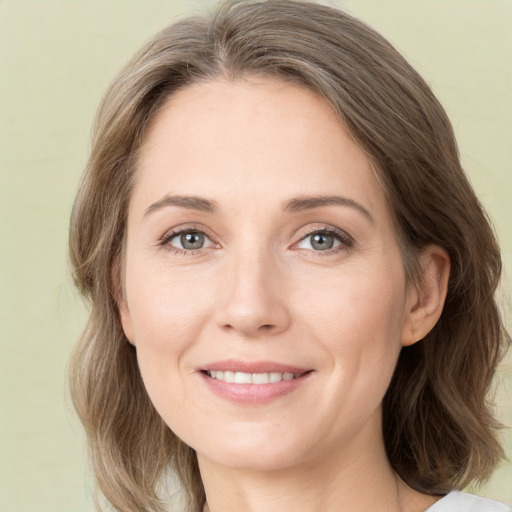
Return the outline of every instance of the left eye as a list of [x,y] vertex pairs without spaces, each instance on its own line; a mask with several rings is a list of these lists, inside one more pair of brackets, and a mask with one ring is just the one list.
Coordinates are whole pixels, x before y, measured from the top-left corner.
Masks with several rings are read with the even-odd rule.
[[183,250],[196,250],[212,246],[213,242],[203,233],[201,231],[193,230],[187,230],[170,236],[165,243],[175,248]]
[[335,248],[343,244],[340,236],[336,234],[322,231],[323,232],[318,232],[312,233],[303,238],[296,246],[301,249],[306,249],[318,251],[323,251]]

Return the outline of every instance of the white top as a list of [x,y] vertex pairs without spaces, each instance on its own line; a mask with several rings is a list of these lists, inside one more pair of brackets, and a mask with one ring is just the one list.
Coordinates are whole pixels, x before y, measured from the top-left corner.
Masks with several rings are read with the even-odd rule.
[[511,512],[511,509],[507,506],[501,503],[491,500],[458,491],[453,491],[441,499],[424,512]]

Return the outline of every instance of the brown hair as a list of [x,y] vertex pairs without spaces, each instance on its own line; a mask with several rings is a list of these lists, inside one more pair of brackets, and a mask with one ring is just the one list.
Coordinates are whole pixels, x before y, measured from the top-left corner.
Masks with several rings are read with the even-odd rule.
[[149,122],[171,93],[189,84],[219,78],[234,79],[257,74],[301,84],[325,97],[373,164],[392,211],[401,243],[407,277],[415,281],[419,276],[416,254],[428,244],[437,244],[448,251],[452,266],[447,299],[440,321],[424,340],[402,350],[392,382],[384,400],[384,435],[389,461],[400,476],[412,487],[425,493],[441,494],[487,478],[503,454],[496,437],[497,422],[493,418],[487,396],[496,367],[509,344],[494,297],[501,270],[500,251],[487,218],[462,169],[451,125],[444,111],[424,81],[385,39],[361,22],[339,10],[309,2],[286,0],[226,2],[212,15],[181,20],[159,33],[129,62],[111,86],[103,100],[96,119],[91,156],[74,206],[70,234],[70,251],[76,284],[91,306],[89,322],[73,354],[70,377],[73,401],[87,432],[91,456],[99,488],[117,511],[160,511],[164,506],[155,489],[169,470],[178,473],[191,510],[200,510],[205,498],[194,451],[179,440],[156,413],[144,389],[133,346],[127,342],[119,321],[116,286],[131,188],[136,167],[136,156]]

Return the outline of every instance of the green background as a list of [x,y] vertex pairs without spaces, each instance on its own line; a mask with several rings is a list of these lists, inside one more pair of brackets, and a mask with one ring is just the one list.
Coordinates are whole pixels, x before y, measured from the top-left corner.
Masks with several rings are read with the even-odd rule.
[[[26,1],[0,0],[0,512],[73,512],[93,510],[91,476],[87,466],[83,436],[67,396],[65,377],[70,350],[85,320],[85,311],[71,285],[66,254],[68,218],[79,178],[86,161],[93,115],[103,92],[120,67],[147,38],[179,16],[196,13],[213,2],[184,0]],[[512,0],[349,0],[328,3],[339,5],[368,22],[394,43],[431,85],[450,115],[459,141],[462,158],[473,185],[494,222],[504,251],[505,269],[503,304],[511,327],[510,293],[512,265]],[[499,373],[497,392],[501,419],[512,426],[512,368],[510,357]],[[512,504],[512,464],[503,464],[488,485],[477,492]],[[504,432],[508,455],[512,457],[512,432],[509,427]]]

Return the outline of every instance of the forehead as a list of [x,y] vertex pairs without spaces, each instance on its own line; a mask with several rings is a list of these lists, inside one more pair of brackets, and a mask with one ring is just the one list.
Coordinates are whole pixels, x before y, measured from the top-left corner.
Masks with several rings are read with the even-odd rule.
[[245,80],[204,82],[185,87],[169,97],[150,125],[141,151],[133,200],[141,206],[166,193],[201,195],[232,203],[237,196],[246,209],[249,203],[284,202],[290,197],[318,194],[347,194],[372,209],[386,208],[383,194],[375,178],[371,164],[327,102],[318,95],[304,87],[268,78],[252,78]]

